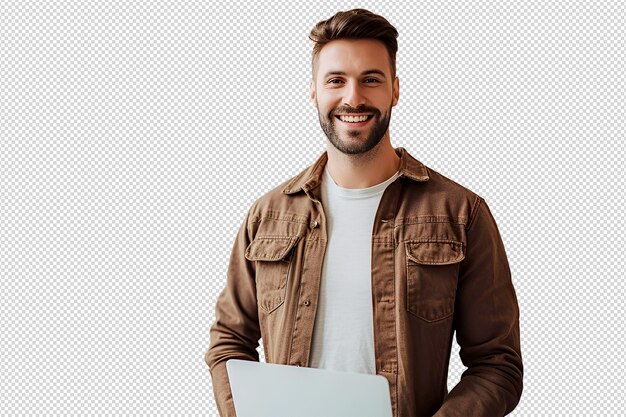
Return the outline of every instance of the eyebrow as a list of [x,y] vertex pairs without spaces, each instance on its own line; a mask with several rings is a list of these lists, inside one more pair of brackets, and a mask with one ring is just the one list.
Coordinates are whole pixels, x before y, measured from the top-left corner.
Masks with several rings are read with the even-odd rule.
[[[378,74],[385,78],[385,73],[382,71],[378,69],[369,69],[362,72],[361,75],[374,74]],[[331,75],[346,75],[347,73],[343,71],[329,71],[324,75],[324,79],[325,78]]]

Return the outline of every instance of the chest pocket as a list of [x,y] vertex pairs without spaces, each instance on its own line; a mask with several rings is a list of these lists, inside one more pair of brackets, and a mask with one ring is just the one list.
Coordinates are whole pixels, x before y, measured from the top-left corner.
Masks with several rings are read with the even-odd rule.
[[298,240],[299,236],[256,236],[254,240],[250,243],[245,252],[245,256],[248,260],[256,262],[256,278],[257,300],[259,307],[268,314],[272,312],[284,302],[285,298],[287,282],[292,261],[292,251]]
[[454,311],[454,305],[460,262],[465,258],[462,242],[447,240],[431,240],[427,241],[405,241],[407,277],[407,310],[414,315],[427,322],[431,322],[443,319],[452,315]]

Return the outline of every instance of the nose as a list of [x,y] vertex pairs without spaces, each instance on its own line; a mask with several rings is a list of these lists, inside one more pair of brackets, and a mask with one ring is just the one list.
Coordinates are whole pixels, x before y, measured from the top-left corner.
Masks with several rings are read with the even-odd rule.
[[365,96],[362,90],[363,87],[357,82],[351,82],[347,84],[345,89],[344,104],[353,108],[355,108],[362,104],[365,104],[366,100]]

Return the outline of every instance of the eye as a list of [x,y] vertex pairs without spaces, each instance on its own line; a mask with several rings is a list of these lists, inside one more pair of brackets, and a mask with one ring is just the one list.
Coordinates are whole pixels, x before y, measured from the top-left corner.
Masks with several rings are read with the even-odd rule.
[[[342,82],[341,81],[340,79],[333,78],[335,79],[331,79],[326,83],[332,84],[338,84],[338,82]],[[337,81],[337,83],[336,82],[334,81]]]
[[369,80],[373,81],[373,83],[379,83],[380,81],[378,79],[370,77],[370,78],[365,79],[366,83]]

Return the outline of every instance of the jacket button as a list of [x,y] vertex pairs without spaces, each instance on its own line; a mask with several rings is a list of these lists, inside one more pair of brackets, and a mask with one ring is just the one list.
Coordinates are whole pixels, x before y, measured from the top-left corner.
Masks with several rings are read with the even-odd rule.
[[310,301],[308,300],[306,300],[302,303],[306,306],[309,306],[310,305]]
[[313,228],[317,228],[319,224],[316,220],[315,220],[311,222],[311,227]]

